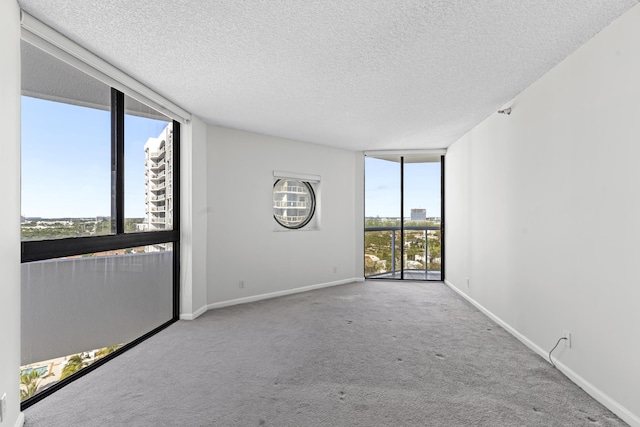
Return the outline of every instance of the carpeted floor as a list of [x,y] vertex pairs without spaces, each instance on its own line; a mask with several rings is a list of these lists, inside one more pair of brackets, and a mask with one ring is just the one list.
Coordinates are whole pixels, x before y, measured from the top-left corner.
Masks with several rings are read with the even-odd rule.
[[211,311],[192,322],[181,321],[25,411],[27,427],[74,426],[532,426],[617,426],[625,424],[555,369],[441,283],[375,281],[346,285]]

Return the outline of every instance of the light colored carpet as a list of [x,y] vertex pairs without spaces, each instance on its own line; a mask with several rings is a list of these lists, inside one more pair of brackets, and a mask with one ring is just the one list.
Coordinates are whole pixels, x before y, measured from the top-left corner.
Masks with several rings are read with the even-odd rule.
[[393,282],[376,281],[346,285],[211,311],[192,322],[181,321],[25,411],[27,426],[396,426],[616,426],[625,424],[555,369],[441,283]]

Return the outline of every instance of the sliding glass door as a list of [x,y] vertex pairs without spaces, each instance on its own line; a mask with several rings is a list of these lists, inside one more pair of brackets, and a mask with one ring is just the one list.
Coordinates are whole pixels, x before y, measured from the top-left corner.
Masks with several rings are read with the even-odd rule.
[[365,277],[392,280],[443,280],[442,266],[443,262],[442,237],[443,221],[443,178],[442,157],[438,155],[368,155],[365,160]]

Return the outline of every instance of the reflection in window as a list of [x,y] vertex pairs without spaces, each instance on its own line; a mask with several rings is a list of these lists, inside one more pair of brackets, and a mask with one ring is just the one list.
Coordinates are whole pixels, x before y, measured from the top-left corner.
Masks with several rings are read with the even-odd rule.
[[280,179],[275,182],[273,189],[273,215],[277,223],[286,228],[293,229],[301,228],[308,224],[315,212],[315,195],[311,186],[308,182],[290,179]]

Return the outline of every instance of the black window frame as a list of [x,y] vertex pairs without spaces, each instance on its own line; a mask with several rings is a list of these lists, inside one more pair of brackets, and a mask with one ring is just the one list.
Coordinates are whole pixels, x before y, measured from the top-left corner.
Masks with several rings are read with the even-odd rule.
[[25,409],[126,351],[180,319],[180,308],[180,185],[180,123],[173,119],[173,225],[172,230],[163,230],[125,233],[124,186],[125,174],[124,163],[126,159],[124,154],[125,140],[124,130],[125,108],[125,93],[112,87],[111,92],[111,229],[111,235],[74,237],[46,240],[21,241],[21,263],[26,263],[77,255],[165,243],[173,243],[172,319],[125,345],[116,351],[94,362],[90,365],[21,402],[21,411]]

